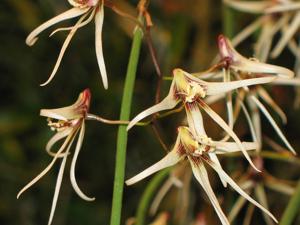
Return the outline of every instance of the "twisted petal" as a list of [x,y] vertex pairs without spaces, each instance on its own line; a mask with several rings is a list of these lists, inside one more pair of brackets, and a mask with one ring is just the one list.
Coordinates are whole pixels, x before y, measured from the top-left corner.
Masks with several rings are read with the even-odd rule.
[[62,21],[77,17],[84,14],[85,13],[90,9],[88,8],[83,8],[85,9],[77,8],[73,8],[69,10],[49,20],[42,24],[30,33],[26,39],[26,44],[30,46],[34,45],[38,38],[37,36],[43,31],[53,25]]
[[295,154],[297,153],[295,151],[288,141],[278,126],[270,114],[264,106],[256,97],[252,95],[251,98],[251,99],[258,107],[266,117],[269,121],[272,126],[281,139],[292,153]]
[[223,0],[223,2],[224,2],[231,7],[237,10],[245,12],[258,14],[259,13],[264,13],[265,9],[270,6],[271,1],[243,1],[227,0]]
[[289,27],[283,34],[283,35],[279,41],[276,45],[271,53],[271,56],[274,58],[278,57],[282,51],[289,41],[299,28],[300,24],[300,12],[297,12],[291,23]]
[[96,55],[98,64],[102,78],[102,81],[105,89],[109,88],[108,87],[108,83],[106,69],[104,61],[103,53],[102,40],[102,30],[104,18],[104,4],[102,3],[97,10],[95,17],[95,43]]
[[128,185],[130,185],[134,184],[147,177],[158,171],[163,169],[174,165],[180,161],[180,160],[184,157],[180,155],[178,151],[180,142],[180,136],[178,136],[174,147],[172,151],[171,151],[162,159],[148,168],[143,171],[135,176],[125,181],[127,182],[124,182]]
[[83,121],[81,128],[77,143],[73,158],[71,163],[70,172],[70,178],[72,186],[77,194],[83,199],[87,201],[94,201],[95,199],[96,198],[91,198],[85,195],[80,189],[76,181],[75,174],[75,168],[77,159],[81,148],[84,136],[85,130],[85,124]]
[[201,160],[196,165],[189,157],[189,159],[193,172],[194,175],[197,180],[203,188],[207,195],[217,214],[222,224],[223,225],[230,225],[225,215],[222,210],[211,186],[209,181],[207,172]]
[[241,195],[245,198],[250,202],[259,208],[273,219],[276,223],[278,222],[276,218],[266,209],[262,206],[256,201],[252,198],[244,191],[228,176],[226,172],[220,169],[216,164],[209,160],[205,160],[215,171],[223,175],[223,177],[232,188]]
[[159,103],[147,109],[139,114],[131,120],[127,127],[127,130],[131,129],[136,123],[148,116],[164,110],[166,110],[174,108],[178,103],[179,102],[174,95],[175,91],[174,85],[174,81],[171,86],[170,91],[167,97],[165,98]]

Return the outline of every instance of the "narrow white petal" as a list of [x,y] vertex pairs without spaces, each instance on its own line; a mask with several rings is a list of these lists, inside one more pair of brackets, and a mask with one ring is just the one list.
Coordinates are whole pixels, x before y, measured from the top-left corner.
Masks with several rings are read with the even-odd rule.
[[[91,22],[94,17],[96,9],[93,9],[91,12],[89,17],[87,18],[89,19],[87,19],[78,25],[78,29],[86,25]],[[68,31],[72,30],[73,26],[68,26],[70,27],[65,27],[59,28],[55,30],[52,32],[51,33],[49,36],[50,37],[59,32],[64,31]]]
[[249,25],[247,26],[239,33],[232,39],[232,42],[233,46],[237,46],[238,45],[248,37],[252,34],[261,26],[264,21],[264,17],[260,17],[257,19]]
[[[216,154],[214,153],[208,153],[211,160],[218,166],[222,169],[222,167]],[[222,183],[225,188],[227,187],[227,182],[223,179],[221,174],[218,174],[220,179]]]
[[203,102],[202,101],[201,106],[214,121],[222,128],[227,132],[229,136],[231,136],[238,145],[240,148],[245,157],[253,168],[259,171],[254,164],[251,159],[241,142],[237,136],[234,132],[219,115],[213,111],[210,107]]
[[266,62],[269,56],[269,53],[272,45],[274,33],[274,29],[273,18],[267,17],[265,17],[264,25],[257,41],[254,48],[255,50],[255,57],[261,61],[262,62]]
[[251,110],[251,113],[252,123],[254,127],[256,137],[256,141],[259,145],[258,151],[260,151],[262,146],[262,133],[261,122],[261,118],[258,107],[257,106],[252,100],[251,102],[251,99],[248,95],[247,100],[248,104]]
[[48,225],[51,225],[55,211],[58,198],[62,181],[64,172],[64,167],[65,169],[66,162],[71,144],[70,144],[67,149],[66,153],[64,155],[59,171],[57,178],[54,195],[53,197],[51,209],[49,218],[48,223]]
[[[56,153],[51,150],[54,144],[58,142],[60,140],[64,138],[69,135],[72,131],[73,128],[68,128],[64,130],[56,133],[48,142],[46,145],[46,151],[47,151],[49,155],[54,156]],[[57,157],[62,157],[66,154],[65,153],[59,156]]]
[[300,78],[298,77],[292,79],[282,78],[278,78],[271,83],[269,84],[274,85],[287,85],[296,86],[300,86]]
[[[226,92],[226,103],[227,111],[228,123],[230,128],[233,129],[234,123],[233,109],[232,100],[232,94],[230,90],[227,94]],[[230,71],[228,70],[223,69],[224,76],[223,80],[224,78],[224,83],[226,82],[230,82]]]
[[195,137],[200,136],[206,135],[205,128],[204,130],[203,118],[200,110],[197,104],[186,104],[186,113],[187,117],[188,125],[191,130],[192,133]]
[[[59,155],[66,149],[67,145],[71,145],[74,139],[74,137],[73,135],[69,135],[64,142],[56,154],[53,158],[49,165],[37,176],[24,187],[23,187],[17,195],[17,198],[19,198],[21,194],[29,188],[38,181],[46,174],[48,173],[48,172],[52,167],[58,158]],[[76,130],[72,132],[76,133]]]
[[[255,194],[257,199],[258,199],[259,203],[268,210],[269,210],[268,202],[267,201],[267,197],[265,191],[265,190],[262,184],[257,184],[254,190],[255,190]],[[267,225],[274,225],[274,222],[265,214],[263,214],[264,219]]]
[[96,12],[95,19],[95,43],[96,55],[98,64],[102,78],[102,81],[105,89],[108,89],[108,82],[106,69],[104,60],[102,42],[102,30],[104,18],[104,3],[100,4],[98,11]]
[[195,163],[189,157],[189,159],[193,172],[194,175],[197,180],[201,185],[206,193],[212,204],[222,224],[223,225],[230,225],[225,214],[224,214],[222,210],[211,186],[209,181],[207,172],[204,166],[202,161],[199,161],[199,164],[195,165]]
[[280,117],[281,118],[283,123],[286,124],[287,122],[287,118],[284,112],[283,111],[272,98],[263,87],[258,87],[257,91],[259,96],[276,112]]
[[277,77],[269,76],[268,77],[256,78],[240,80],[236,81],[226,82],[211,82],[207,83],[207,95],[215,95],[228,92],[239,88],[248,86],[260,84],[269,83],[275,80],[276,78]]
[[131,129],[136,123],[150,115],[154,114],[161,111],[171,109],[175,107],[177,105],[179,101],[175,98],[174,93],[174,82],[173,82],[169,93],[167,97],[165,98],[159,103],[145,110],[139,114],[131,120],[127,127],[127,130]]
[[84,20],[87,15],[88,14],[86,14],[82,16],[73,27],[71,31],[69,33],[63,44],[54,67],[47,81],[41,84],[41,86],[44,86],[48,84],[54,77],[59,67],[65,52],[70,42],[78,29],[79,24]]
[[293,148],[288,141],[278,126],[270,114],[264,106],[255,96],[251,96],[251,98],[262,112],[266,117],[269,121],[272,126],[281,139],[292,153],[296,154],[295,150]]
[[251,1],[243,1],[227,0],[223,0],[223,2],[224,2],[231,7],[237,10],[249,13],[253,13],[257,14],[260,13],[264,13],[265,9],[269,6],[270,6],[270,1],[261,1],[257,2]]
[[255,143],[258,144],[257,150],[258,149],[260,149],[261,145],[261,144],[258,140],[257,135],[255,129],[255,128],[252,121],[249,113],[244,103],[240,101],[241,107],[245,115],[247,122],[249,126],[252,138]]
[[[214,141],[214,143],[216,146],[216,154],[232,153],[237,152],[241,150],[239,145],[235,142],[230,142]],[[253,150],[257,149],[258,147],[258,143],[254,142],[242,142],[242,144],[244,148],[246,151]]]
[[206,104],[210,105],[215,103],[224,98],[226,96],[223,94],[218,94],[220,95],[215,95],[207,96],[204,100]]
[[288,42],[296,32],[299,28],[300,24],[300,12],[297,12],[297,13],[291,23],[288,29],[283,35],[279,41],[276,45],[271,53],[271,56],[274,58],[278,57],[284,48],[287,44]]
[[180,161],[182,157],[178,154],[177,150],[176,145],[175,145],[174,149],[170,152],[162,159],[148,168],[143,171],[135,176],[125,181],[126,185],[132,185],[149,176],[158,171],[163,169],[174,165]]
[[270,7],[264,11],[267,13],[278,13],[288,11],[296,11],[300,9],[300,3],[298,2],[288,2],[288,4],[278,4],[274,6]]
[[83,121],[81,128],[77,143],[75,150],[74,155],[72,159],[70,170],[70,178],[72,186],[76,193],[83,199],[87,201],[94,201],[95,199],[96,198],[91,198],[85,195],[80,189],[76,181],[75,173],[75,169],[77,160],[80,150],[81,149],[84,136],[85,130],[85,124]]
[[69,10],[49,20],[42,24],[30,33],[26,39],[26,44],[30,46],[34,45],[38,38],[37,36],[43,31],[53,25],[62,21],[76,17],[77,17],[85,13],[90,9],[88,8],[82,8],[84,9],[78,8],[73,8]]
[[222,174],[224,179],[225,179],[230,186],[237,192],[245,198],[250,202],[259,208],[264,212],[270,216],[275,222],[278,222],[274,216],[266,209],[262,206],[256,201],[252,198],[244,191],[228,176],[226,172],[222,170],[212,162],[208,160],[205,161],[217,172]]

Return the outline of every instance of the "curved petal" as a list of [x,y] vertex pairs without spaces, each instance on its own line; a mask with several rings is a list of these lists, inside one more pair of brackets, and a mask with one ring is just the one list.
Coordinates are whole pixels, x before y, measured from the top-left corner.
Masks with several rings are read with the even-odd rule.
[[85,9],[77,8],[73,8],[69,10],[49,20],[42,24],[30,33],[26,39],[26,44],[30,46],[34,45],[38,38],[37,36],[43,31],[53,25],[62,21],[73,18],[77,17],[84,14],[85,13],[90,9],[88,8],[83,8]]
[[277,77],[269,76],[268,77],[256,78],[240,80],[227,82],[207,82],[207,87],[206,94],[209,95],[216,95],[229,92],[230,91],[243,87],[260,84],[269,83],[277,79],[275,78]]
[[[215,153],[215,152],[211,153],[208,153],[211,160],[218,166],[222,169],[222,167],[218,158],[216,154]],[[225,188],[227,187],[227,182],[223,179],[221,174],[218,174],[219,177],[222,183]]]
[[[55,144],[60,140],[66,137],[71,134],[71,133],[73,129],[74,128],[67,128],[62,131],[58,132],[50,139],[46,145],[46,151],[47,151],[49,155],[54,156],[56,155],[56,153],[51,151],[51,149],[53,146]],[[66,154],[64,153],[60,155],[57,157],[62,157]]]
[[222,224],[223,225],[230,225],[229,222],[226,217],[222,210],[211,186],[209,181],[207,172],[204,166],[202,161],[199,161],[199,164],[196,165],[192,160],[192,159],[189,158],[189,159],[192,169],[194,175],[197,180],[203,188],[207,195],[217,214]]
[[227,132],[229,136],[233,138],[233,139],[237,144],[240,148],[243,154],[250,164],[254,169],[260,172],[254,164],[251,159],[243,145],[238,137],[234,132],[219,115],[215,112],[207,105],[203,102],[199,103],[201,106],[212,119],[222,128]]
[[79,26],[85,18],[86,18],[87,14],[84,14],[76,23],[71,30],[68,35],[64,42],[59,54],[57,60],[53,69],[47,81],[46,81],[39,86],[44,86],[48,84],[54,77],[59,67],[65,52],[72,39],[79,27]]
[[245,1],[227,0],[223,0],[227,5],[237,10],[249,13],[256,13],[254,14],[264,13],[266,8],[270,6],[271,2],[272,1]]
[[[239,145],[235,142],[230,142],[214,141],[215,147],[216,145],[216,149],[215,153],[218,154],[231,153],[236,152],[241,150]],[[246,151],[250,150],[254,150],[258,148],[258,144],[255,142],[242,142],[242,144],[244,148]]]
[[177,145],[175,145],[174,149],[170,152],[162,159],[135,176],[125,181],[126,185],[132,185],[149,176],[158,171],[163,169],[174,165],[178,163],[182,158],[177,151]]
[[270,7],[265,10],[266,13],[280,13],[288,11],[295,11],[300,9],[300,3],[298,2],[288,2],[288,4],[280,4]]
[[103,55],[102,38],[102,30],[104,18],[104,6],[103,1],[102,3],[97,10],[95,17],[95,43],[96,55],[98,64],[102,78],[102,81],[105,89],[108,89],[108,82],[106,69]]
[[70,178],[72,186],[76,193],[83,199],[87,201],[94,201],[95,199],[96,198],[91,198],[85,195],[80,189],[76,181],[75,174],[75,168],[77,160],[82,144],[84,136],[85,130],[85,124],[83,121],[81,128],[77,143],[73,158],[72,159],[70,170]]
[[287,44],[288,42],[296,32],[299,28],[300,24],[300,12],[297,12],[297,13],[293,19],[289,27],[283,34],[283,35],[272,51],[271,53],[271,57],[275,58],[279,56],[282,51]]
[[206,137],[206,133],[204,128],[203,119],[201,112],[197,104],[187,104],[185,105],[188,124],[188,125],[192,132],[195,137],[205,135]]
[[266,209],[262,206],[256,201],[252,198],[244,191],[228,176],[226,172],[222,170],[216,165],[212,161],[208,160],[205,160],[215,171],[223,175],[223,177],[232,188],[241,195],[254,205],[261,209],[264,212],[268,215],[276,222],[278,222],[276,218]]
[[[47,174],[54,164],[58,158],[59,155],[65,150],[67,146],[72,144],[74,140],[74,135],[69,135],[66,139],[63,144],[60,148],[56,154],[53,158],[49,165],[37,176],[24,187],[21,189],[17,195],[17,197],[18,199],[23,192],[24,192],[34,184],[38,181],[46,174]],[[78,131],[77,130],[73,130],[74,134]]]
[[136,123],[148,116],[164,110],[172,109],[173,108],[178,104],[179,100],[177,100],[177,99],[174,94],[175,94],[174,81],[171,86],[170,91],[167,97],[165,98],[159,103],[147,109],[140,113],[135,117],[131,120],[127,127],[127,131],[133,127]]
[[270,114],[264,106],[255,96],[251,96],[251,100],[254,101],[254,102],[266,117],[269,121],[272,126],[281,139],[292,153],[295,154],[297,153],[295,151],[288,141],[278,126]]

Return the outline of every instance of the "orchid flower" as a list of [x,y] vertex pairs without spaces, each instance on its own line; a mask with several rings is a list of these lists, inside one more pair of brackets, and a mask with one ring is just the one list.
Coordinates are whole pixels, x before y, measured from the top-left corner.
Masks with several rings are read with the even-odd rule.
[[67,0],[74,7],[47,21],[39,26],[29,34],[26,40],[26,44],[30,46],[34,45],[38,39],[38,35],[45,30],[50,27],[62,21],[78,17],[80,17],[74,26],[60,28],[54,31],[50,36],[54,34],[59,31],[69,31],[68,35],[64,42],[53,70],[47,81],[40,85],[44,86],[48,84],[52,80],[56,73],[59,67],[62,60],[64,54],[71,40],[75,34],[78,29],[86,25],[94,19],[95,23],[95,43],[96,55],[98,64],[102,78],[102,81],[105,89],[109,88],[108,87],[108,83],[106,70],[104,61],[102,43],[102,31],[104,16],[104,0]]
[[[249,156],[237,136],[233,131],[222,118],[207,105],[204,101],[206,96],[219,95],[230,91],[242,87],[270,82],[275,79],[272,77],[267,77],[248,79],[239,81],[225,82],[206,82],[193,76],[190,74],[180,69],[176,69],[172,72],[174,76],[168,96],[159,103],[142,112],[132,119],[127,128],[127,130],[134,126],[137,122],[150,115],[161,111],[171,109],[175,107],[179,102],[183,102],[185,106],[187,114],[192,113],[193,110],[197,110],[200,112],[199,108],[203,109],[211,118],[227,132],[229,136],[233,138],[234,140],[239,146],[246,158],[252,166],[254,166]],[[197,126],[202,126],[199,120],[199,125]],[[199,114],[197,113],[196,117],[199,117]]]
[[[276,218],[266,209],[253,199],[235,183],[219,165],[210,160],[209,153],[223,154],[240,151],[239,145],[233,142],[217,142],[213,141],[207,137],[201,137],[201,141],[198,137],[194,137],[189,128],[183,126],[178,128],[178,136],[175,144],[172,150],[162,159],[140,173],[126,181],[126,185],[132,185],[160,170],[174,165],[187,158],[192,168],[194,176],[203,188],[211,202],[220,220],[223,225],[229,225],[228,220],[222,210],[214,193],[210,184],[207,171],[204,163],[208,164],[211,167],[220,175],[221,174],[223,179],[235,190],[241,195],[256,206],[258,207],[272,218],[276,222],[277,222]],[[253,142],[243,142],[242,144],[245,150],[251,150],[256,148],[257,144]]]
[[[85,130],[85,119],[89,110],[91,95],[89,89],[85,89],[79,96],[76,102],[70,106],[56,109],[42,109],[39,114],[48,118],[48,124],[52,130],[56,131],[56,133],[48,142],[46,146],[46,150],[53,158],[47,167],[37,176],[31,181],[18,193],[17,198],[49,172],[60,157],[62,160],[58,174],[52,204],[52,206],[48,223],[50,225],[52,222],[61,185],[66,162],[70,154],[70,149],[78,134],[77,143],[75,149],[70,168],[70,178],[72,186],[76,193],[83,199],[87,201],[92,201],[96,198],[91,198],[85,195],[78,186],[75,176],[75,169],[77,160],[83,141]],[[60,147],[58,151],[52,151],[54,144],[63,139],[65,139]]]
[[[293,78],[294,74],[292,71],[286,68],[268,64],[260,62],[254,59],[250,60],[244,57],[237,52],[230,41],[225,37],[221,35],[218,40],[221,60],[225,60],[228,64],[227,66],[230,73],[228,76],[232,74],[234,75],[235,79],[240,80],[249,77],[261,76],[267,74],[272,75],[277,78],[268,84],[285,84],[292,83],[297,86],[297,78]],[[287,119],[285,114],[263,87],[259,85],[254,85],[250,91],[246,86],[242,91],[246,92],[246,96],[239,91],[235,112],[235,116],[233,116],[233,110],[229,108],[228,113],[230,118],[231,126],[233,126],[234,118],[236,119],[241,107],[243,107],[243,111],[247,113],[245,108],[242,104],[243,99],[246,98],[252,113],[252,121],[247,120],[249,124],[255,132],[251,132],[254,140],[256,140],[259,144],[259,150],[262,144],[261,137],[261,122],[259,111],[261,111],[266,117],[274,129],[281,139],[289,149],[291,151],[295,154],[295,151],[286,138],[262,102],[257,98],[259,97],[270,106],[273,108],[286,124]]]
[[256,20],[240,32],[233,40],[234,43],[237,44],[241,42],[256,31],[261,26],[261,31],[260,36],[256,45],[256,52],[261,60],[265,61],[268,57],[274,35],[281,30],[282,36],[271,52],[271,56],[275,58],[279,56],[284,48],[288,45],[289,49],[294,53],[296,57],[300,57],[295,47],[295,41],[293,38],[299,28],[300,24],[300,3],[295,1],[285,0],[254,1],[247,1],[223,0],[227,5],[237,10],[244,12],[258,14],[262,15]]
[[[249,194],[253,193],[257,198],[259,203],[267,209],[269,209],[269,207],[266,195],[265,188],[268,188],[282,194],[288,195],[292,195],[295,189],[291,187],[288,182],[276,178],[272,176],[265,171],[265,169],[263,173],[258,173],[251,168],[249,168],[248,172],[240,178],[239,185],[244,188],[247,193]],[[228,217],[229,221],[231,222],[234,220],[245,204],[246,202],[244,198],[239,197],[236,202],[232,208]],[[245,216],[243,225],[250,224],[251,219],[253,215],[254,210],[252,209],[252,205],[249,205]],[[263,213],[263,217],[267,225],[274,225],[274,222]],[[263,159],[258,156],[255,160],[255,164],[261,164],[257,167],[263,167]]]

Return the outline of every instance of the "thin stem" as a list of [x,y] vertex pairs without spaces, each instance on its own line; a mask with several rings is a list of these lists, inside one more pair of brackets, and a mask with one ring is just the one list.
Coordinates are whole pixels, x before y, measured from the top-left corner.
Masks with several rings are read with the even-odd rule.
[[[110,225],[120,225],[121,221],[122,200],[123,196],[124,181],[126,160],[126,152],[128,135],[126,129],[126,125],[120,125],[118,130],[117,143],[116,160],[115,171],[114,184],[112,206]],[[141,46],[143,34],[142,30],[140,28],[136,27],[133,40],[127,71],[125,82],[121,107],[120,120],[123,121],[128,121],[130,116],[132,98],[134,87],[137,68],[138,61],[140,53]],[[139,16],[139,20],[141,21],[142,16]]]
[[290,201],[289,202],[287,207],[284,212],[280,222],[279,225],[291,225],[295,218],[299,213],[300,207],[300,181],[299,181],[296,189]]
[[225,4],[223,4],[223,31],[226,36],[230,39],[233,38],[234,34],[234,25],[235,23],[234,18],[234,14],[233,10],[230,7]]
[[[124,120],[112,120],[108,119],[92,114],[88,114],[86,118],[88,120],[95,120],[106,124],[115,125],[127,125],[131,122],[130,121]],[[144,126],[149,125],[151,121],[147,121],[145,122],[139,122],[135,125],[141,126]]]
[[170,168],[168,168],[166,169],[161,171],[156,174],[149,183],[144,192],[141,199],[140,203],[139,203],[136,215],[136,225],[145,225],[145,219],[151,200],[152,200],[157,189],[161,183],[166,177],[169,173],[170,172]]

